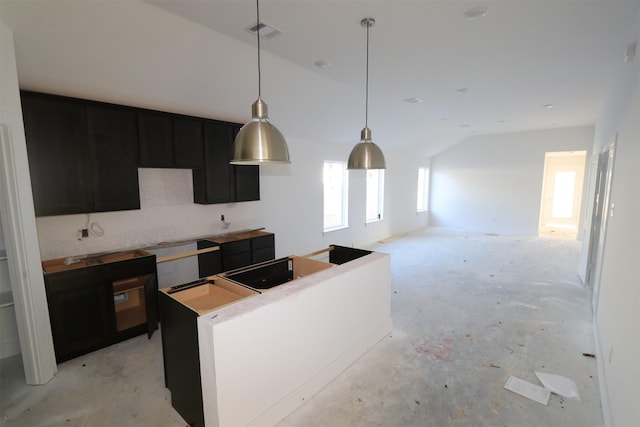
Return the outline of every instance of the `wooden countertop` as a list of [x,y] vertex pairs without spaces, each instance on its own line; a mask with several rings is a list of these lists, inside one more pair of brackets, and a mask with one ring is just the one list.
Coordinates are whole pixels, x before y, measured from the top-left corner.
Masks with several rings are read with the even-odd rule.
[[[108,251],[96,254],[89,254],[46,260],[42,262],[43,272],[48,273],[73,269],[81,268],[93,265],[119,261],[132,258],[151,255],[150,250],[184,245],[204,240],[219,244],[274,234],[261,229],[245,229],[219,235],[210,235],[179,241],[164,242],[141,248],[127,249]],[[201,253],[216,250],[219,248],[208,248],[201,250],[159,258],[157,262],[163,262],[188,256],[192,256]]]
[[221,244],[235,241],[240,240],[268,235],[272,235],[273,233],[260,230],[251,230],[247,231],[235,233],[219,236],[212,236],[204,238],[197,240],[207,240],[212,242]]
[[150,256],[153,254],[141,249],[131,250],[108,252],[97,254],[60,258],[43,261],[42,265],[44,273],[51,273],[69,270],[110,263],[141,257]]

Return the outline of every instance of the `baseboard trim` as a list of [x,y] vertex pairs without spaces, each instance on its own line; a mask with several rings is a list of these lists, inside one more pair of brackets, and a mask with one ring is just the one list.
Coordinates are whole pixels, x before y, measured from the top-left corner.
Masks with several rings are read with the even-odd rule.
[[598,376],[598,381],[600,393],[602,410],[603,410],[604,426],[607,427],[614,427],[613,417],[611,411],[610,401],[607,384],[606,370],[604,365],[605,361],[605,353],[603,350],[598,329],[597,318],[594,318],[593,325],[593,329],[596,353],[596,360]]

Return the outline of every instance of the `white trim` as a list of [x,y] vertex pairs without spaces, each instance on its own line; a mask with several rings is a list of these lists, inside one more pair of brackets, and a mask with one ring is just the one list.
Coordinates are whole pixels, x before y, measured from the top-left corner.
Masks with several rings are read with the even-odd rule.
[[594,318],[593,325],[593,330],[594,336],[598,379],[604,422],[604,427],[614,427],[613,416],[611,409],[610,398],[607,386],[608,382],[606,376],[604,353],[601,344],[598,328],[598,323],[596,318]]
[[[19,177],[16,168],[16,158],[9,126],[0,123],[0,164],[4,186],[1,193],[0,202],[3,214],[1,218],[7,250],[10,255],[8,263],[15,311],[26,381],[30,384],[43,384],[52,379],[57,370],[42,271],[39,267],[40,255],[37,239],[25,235],[26,228],[24,221],[27,216],[22,207],[31,208],[30,214],[34,220],[33,227],[35,231],[35,219],[32,200],[25,201],[25,194],[21,194],[20,187],[21,179],[26,187],[31,185],[27,174],[26,184],[24,172]],[[26,196],[31,196],[30,190]]]
[[[598,246],[594,255],[596,257],[593,270],[589,271],[591,261],[590,256],[587,260],[587,270],[589,273],[588,282],[585,284],[592,289],[592,308],[595,316],[597,316],[598,310],[600,289],[601,283],[602,267],[606,245],[608,222],[608,218],[611,213],[611,191],[613,183],[613,175],[615,164],[615,160],[618,134],[616,132],[609,144],[600,151],[601,154],[608,152],[609,160],[605,178],[605,186],[604,191],[600,190],[604,199],[601,202],[605,207],[602,214],[602,219],[600,224]],[[596,178],[598,173],[596,169]]]

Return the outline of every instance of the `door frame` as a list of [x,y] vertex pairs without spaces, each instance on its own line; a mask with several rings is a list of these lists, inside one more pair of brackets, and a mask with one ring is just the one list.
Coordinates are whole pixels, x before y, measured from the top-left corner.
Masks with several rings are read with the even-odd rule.
[[17,138],[12,136],[10,126],[0,122],[0,207],[3,213],[2,220],[16,319],[22,359],[26,383],[35,385],[44,384],[52,379],[57,370],[52,337],[38,242],[28,168],[19,168],[18,164],[26,164],[26,150],[18,144],[14,144]]
[[[584,186],[587,154],[587,150],[573,150],[569,151],[553,151],[545,153],[542,188],[538,228],[539,235],[554,235],[577,238],[582,220]],[[556,172],[570,170],[576,172],[573,198],[572,217],[567,220],[553,217],[552,212],[556,199],[552,195],[557,177]]]
[[610,197],[617,139],[617,132],[609,144],[599,153],[598,157],[592,213],[590,229],[590,237],[585,277],[585,284],[592,292],[592,306],[594,314],[597,314],[600,286],[601,268],[604,256],[604,250],[606,241],[608,217],[612,214],[613,208],[610,204]]

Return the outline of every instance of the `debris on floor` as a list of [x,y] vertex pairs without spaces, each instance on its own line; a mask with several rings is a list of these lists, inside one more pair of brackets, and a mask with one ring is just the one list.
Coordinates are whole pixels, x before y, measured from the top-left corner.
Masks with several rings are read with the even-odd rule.
[[550,391],[547,389],[521,379],[516,377],[510,376],[505,384],[504,388],[517,394],[521,395],[544,405],[547,405],[550,395]]
[[573,380],[559,375],[550,374],[538,372],[534,372],[545,388],[553,393],[572,400],[580,400],[576,384]]

